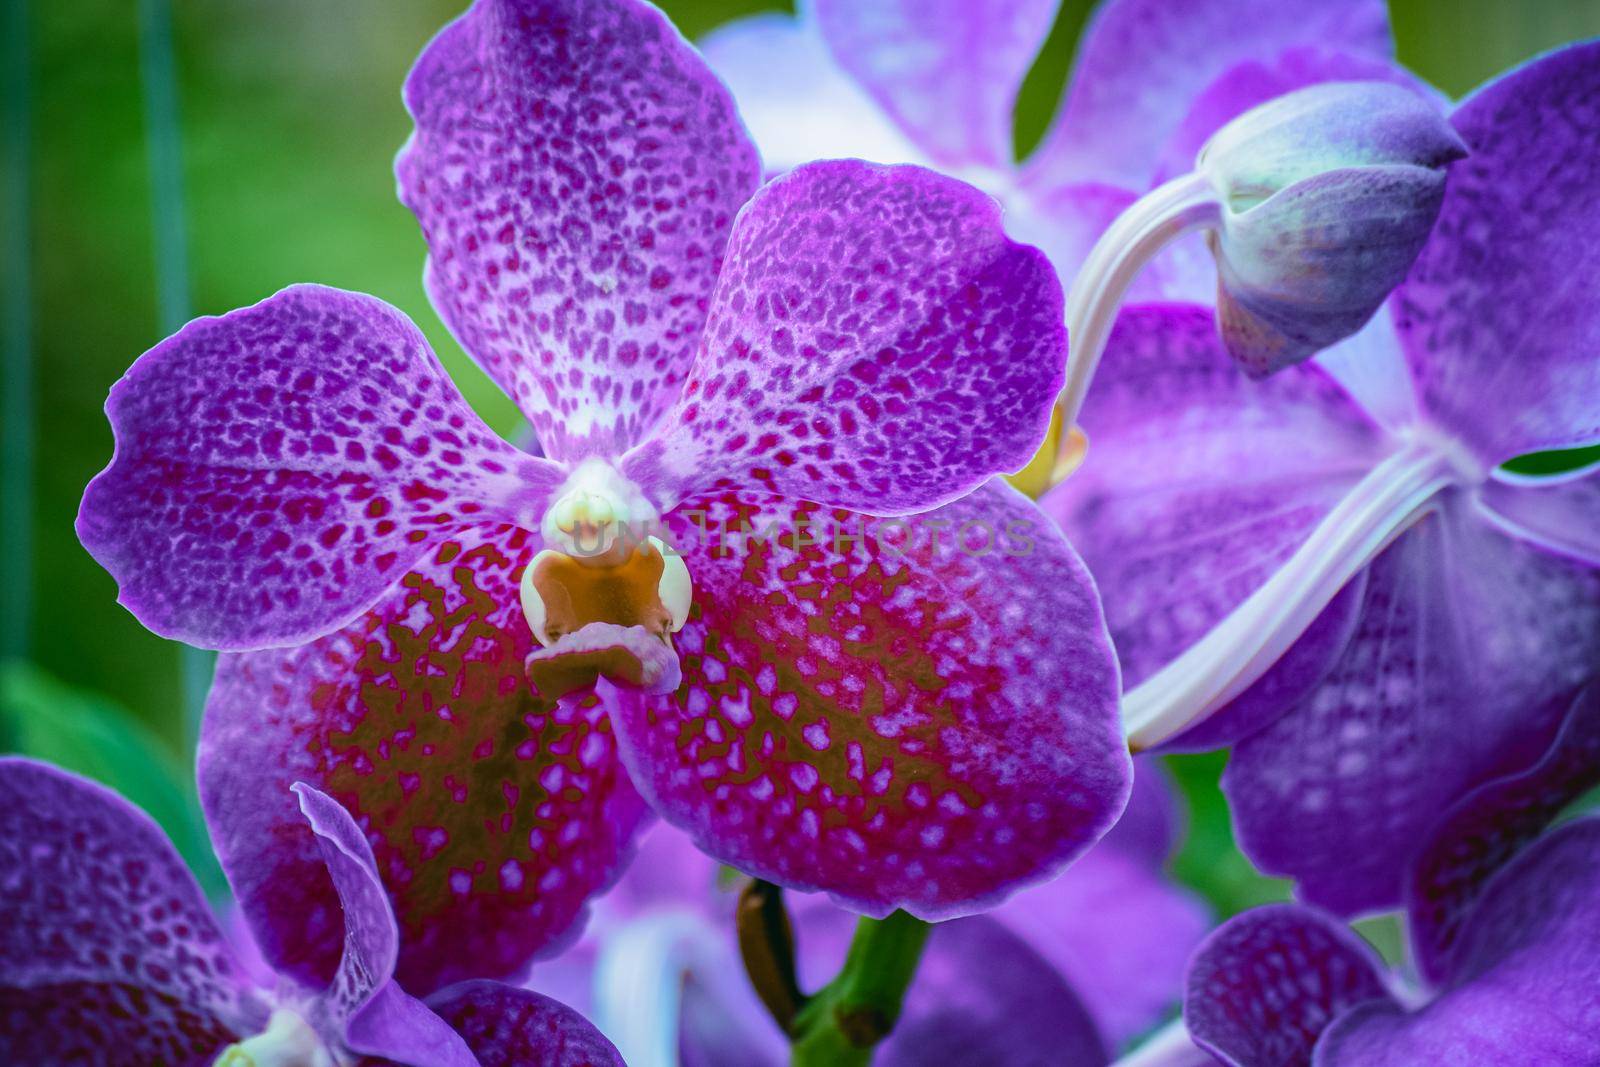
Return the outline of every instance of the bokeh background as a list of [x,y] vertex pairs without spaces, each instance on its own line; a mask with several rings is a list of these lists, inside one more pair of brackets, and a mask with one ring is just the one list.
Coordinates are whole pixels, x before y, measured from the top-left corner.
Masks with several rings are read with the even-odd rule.
[[[398,90],[413,57],[466,0],[2,0],[4,88],[0,289],[5,368],[0,465],[0,747],[53,760],[113,784],[159,817],[215,888],[221,887],[192,804],[190,739],[206,661],[148,633],[116,604],[114,583],[77,544],[72,526],[83,485],[110,459],[111,436],[101,408],[108,390],[133,359],[193,315],[216,314],[257,301],[291,282],[313,281],[374,294],[405,310],[423,329],[472,404],[503,433],[516,428],[515,410],[449,339],[421,290],[424,245],[414,221],[395,199],[391,160],[410,129]],[[1390,0],[1400,60],[1455,97],[1548,46],[1600,34],[1600,0]],[[1170,760],[1190,802],[1190,831],[1174,873],[1209,898],[1222,916],[1286,893],[1283,885],[1256,875],[1235,847],[1216,781],[1226,757],[1219,754]],[[1065,0],[1058,23],[1025,86],[1015,122],[1019,157],[1034,147],[1054,111],[1092,0]],[[691,40],[733,17],[789,5],[765,0],[660,0]],[[1394,929],[1378,923],[1365,932],[1392,953]]]

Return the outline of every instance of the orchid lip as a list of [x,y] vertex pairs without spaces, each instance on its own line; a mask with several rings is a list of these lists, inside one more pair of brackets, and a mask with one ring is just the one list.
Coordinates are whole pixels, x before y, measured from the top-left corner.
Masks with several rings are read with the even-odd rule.
[[652,534],[639,544],[620,537],[603,556],[576,556],[557,549],[546,549],[536,554],[524,570],[520,585],[520,600],[531,631],[540,644],[548,648],[567,635],[595,622],[643,627],[670,645],[670,634],[680,631],[687,621],[692,601],[692,580],[683,558]]
[[260,1033],[225,1048],[214,1062],[214,1067],[335,1067],[336,1062],[313,1029],[301,1015],[287,1008],[278,1008],[272,1012],[265,1029]]

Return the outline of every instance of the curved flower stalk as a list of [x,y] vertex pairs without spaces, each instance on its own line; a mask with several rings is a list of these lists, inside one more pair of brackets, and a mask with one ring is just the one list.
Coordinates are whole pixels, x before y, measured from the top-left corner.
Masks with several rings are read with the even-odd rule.
[[[1126,817],[1060,879],[1022,893],[990,913],[935,925],[897,1021],[874,1054],[874,1064],[923,1064],[942,1057],[963,1064],[1105,1064],[1111,1052],[1158,1021],[1177,999],[1187,958],[1208,928],[1204,908],[1160,873],[1176,836],[1173,800],[1157,766],[1141,766]],[[660,827],[643,840],[638,861],[613,892],[597,902],[589,931],[570,953],[534,969],[529,985],[586,1009],[632,1063],[777,1065],[789,1062],[789,1039],[773,1022],[743,975],[734,928],[737,895],[712,863],[669,827]],[[851,939],[851,916],[820,900],[791,897],[800,985],[814,991],[837,972]]]
[[1306,899],[1344,914],[1398,904],[1404,865],[1433,815],[1489,777],[1528,764],[1547,743],[1566,704],[1600,663],[1600,557],[1593,540],[1600,497],[1592,470],[1546,481],[1508,476],[1497,465],[1522,453],[1600,440],[1600,367],[1592,357],[1600,325],[1591,296],[1568,281],[1593,261],[1591,190],[1600,170],[1592,98],[1600,88],[1600,45],[1578,45],[1542,57],[1477,91],[1451,118],[1472,154],[1454,169],[1435,232],[1385,314],[1348,345],[1264,382],[1246,382],[1221,349],[1209,309],[1174,304],[1132,308],[1121,319],[1084,417],[1097,457],[1043,500],[1094,567],[1126,675],[1125,715],[1133,747],[1235,748],[1224,780],[1245,850],[1267,871],[1296,877]]
[[[399,975],[419,992],[462,977],[513,975],[569,937],[586,899],[614,879],[648,804],[716,857],[788,886],[826,890],[863,912],[942,917],[981,909],[1060,869],[1108,828],[1125,802],[1131,766],[1116,717],[1117,668],[1091,581],[1070,547],[1030,503],[991,477],[1024,464],[1044,435],[1066,356],[1059,286],[1042,254],[1007,240],[990,197],[925,169],[833,161],[800,168],[757,192],[759,162],[722,87],[658,12],[632,0],[481,0],[426,48],[405,86],[417,130],[396,163],[400,190],[428,238],[427,289],[444,321],[529,418],[544,455],[526,455],[495,437],[465,404],[411,322],[379,300],[305,285],[219,318],[198,320],[141,358],[111,393],[117,455],[86,492],[78,528],[85,545],[119,580],[122,602],[155,631],[223,650],[198,760],[201,793],[247,914],[316,912],[331,896],[276,877],[316,857],[284,789],[299,780],[329,792],[362,820],[403,928]],[[327,976],[339,955],[337,931],[300,926],[262,944],[268,959],[309,979]]]
[[1591,686],[1570,712],[1559,740],[1533,769],[1488,783],[1446,813],[1414,859],[1407,904],[1410,938],[1421,972],[1421,988],[1388,972],[1364,943],[1335,919],[1313,908],[1289,904],[1256,909],[1226,922],[1197,952],[1188,975],[1184,1014],[1192,1037],[1224,1063],[1240,1067],[1314,1063],[1321,1067],[1354,1067],[1455,1062],[1556,1067],[1591,1063],[1600,1032],[1594,990],[1599,979],[1600,819],[1585,818],[1564,825],[1530,846],[1564,803],[1600,778],[1600,691]]
[[165,1064],[264,1067],[275,1065],[397,1064],[412,1067],[470,1067],[533,1062],[559,1067],[621,1067],[615,1049],[578,1013],[546,997],[499,983],[474,982],[441,990],[425,1003],[408,996],[393,979],[398,936],[369,847],[352,818],[326,795],[303,785],[294,790],[307,830],[316,840],[323,863],[296,876],[332,882],[338,905],[331,913],[277,916],[275,922],[329,923],[340,928],[345,950],[329,983],[309,988],[286,977],[266,987],[249,980],[193,878],[163,833],[145,814],[105,788],[41,762],[0,757],[0,891],[0,1052],[7,1063]]

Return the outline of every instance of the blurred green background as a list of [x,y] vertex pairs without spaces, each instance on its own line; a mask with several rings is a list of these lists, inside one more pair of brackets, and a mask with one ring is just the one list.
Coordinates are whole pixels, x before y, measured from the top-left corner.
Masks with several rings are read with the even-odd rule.
[[[390,162],[410,129],[398,88],[416,53],[465,0],[132,0],[5,0],[4,214],[0,221],[6,351],[3,576],[0,607],[0,741],[110,780],[163,817],[193,857],[207,851],[183,796],[187,764],[179,649],[148,633],[115,603],[115,585],[75,542],[72,525],[83,485],[111,456],[111,436],[101,409],[109,386],[186,311],[211,315],[254,302],[295,281],[315,281],[374,294],[404,309],[421,325],[472,404],[503,432],[515,426],[514,409],[447,337],[421,291],[423,244],[413,218],[396,202]],[[1454,96],[1547,46],[1600,33],[1600,0],[1391,0],[1401,60]],[[1224,756],[1174,761],[1191,803],[1191,835],[1176,871],[1227,913],[1283,891],[1255,874],[1234,848],[1216,783]],[[1091,0],[1065,0],[1060,20],[1026,85],[1016,122],[1020,150],[1035,144],[1054,110]],[[666,0],[662,5],[691,39],[732,17],[785,4],[748,0]],[[130,716],[144,731],[131,735],[118,723]],[[165,166],[178,182],[152,182]]]

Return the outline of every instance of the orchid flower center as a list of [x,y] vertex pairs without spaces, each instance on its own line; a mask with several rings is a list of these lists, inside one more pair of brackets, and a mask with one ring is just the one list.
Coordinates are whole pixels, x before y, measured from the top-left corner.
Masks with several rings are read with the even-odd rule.
[[214,1067],[335,1067],[335,1061],[313,1029],[300,1014],[285,1008],[274,1010],[264,1031],[224,1049],[215,1062]]
[[524,569],[520,590],[522,606],[534,638],[547,647],[593,623],[641,626],[665,642],[686,623],[692,599],[692,584],[685,562],[654,533],[660,529],[659,515],[640,490],[605,461],[591,458],[578,467],[556,494],[540,525],[545,546]]

